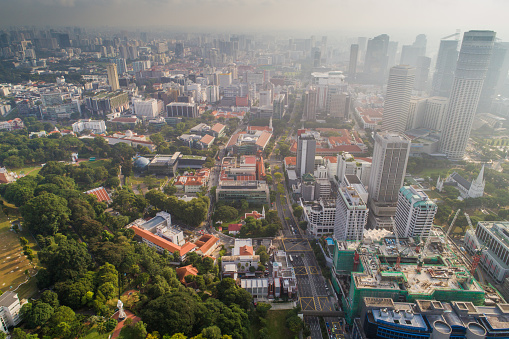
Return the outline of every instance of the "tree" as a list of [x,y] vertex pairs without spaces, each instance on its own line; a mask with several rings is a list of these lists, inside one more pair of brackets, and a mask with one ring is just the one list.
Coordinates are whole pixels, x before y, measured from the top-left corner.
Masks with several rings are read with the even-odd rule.
[[260,260],[263,264],[264,263],[268,262],[269,258],[269,256],[264,245],[260,245],[256,251],[256,254],[260,256]]
[[241,201],[241,209],[243,210],[247,210],[249,208],[249,204],[247,200],[243,199]]
[[126,189],[122,189],[115,192],[113,196],[112,203],[112,208],[118,211],[123,215],[128,216],[132,219],[135,219],[141,217],[141,214],[147,205],[147,202],[143,196],[137,195],[130,191]]
[[267,303],[259,302],[256,307],[256,312],[259,318],[265,318],[267,314],[267,312],[271,309],[272,305]]
[[110,332],[114,330],[117,324],[117,321],[114,319],[109,319],[108,321],[107,319],[105,326],[106,324],[106,332]]
[[58,308],[59,306],[59,304],[58,295],[54,292],[50,290],[45,290],[41,295],[41,301],[48,304],[52,307],[54,308]]
[[198,320],[198,315],[207,311],[204,308],[203,304],[197,302],[197,300],[186,292],[176,292],[171,294],[165,294],[149,302],[141,312],[143,319],[147,319],[148,324],[150,329],[159,331],[161,333],[172,333],[179,332],[189,336],[196,332],[194,327]]
[[233,207],[229,206],[221,206],[216,209],[216,210],[214,214],[214,220],[217,221],[221,220],[222,221],[230,221],[235,220],[238,216],[238,210]]
[[283,178],[283,174],[279,172],[277,172],[274,174],[274,178],[277,183],[281,182],[282,178]]
[[35,328],[43,325],[50,319],[54,312],[54,309],[49,304],[42,302],[38,302],[34,305],[30,303],[23,305],[21,312],[23,318],[26,322],[29,328]]
[[209,326],[211,327],[204,328],[201,333],[202,337],[208,339],[221,339],[221,331],[219,327],[215,326]]
[[296,334],[301,331],[303,327],[303,323],[301,319],[296,315],[294,315],[287,318],[286,323],[287,328],[291,331]]
[[68,240],[64,239],[56,246],[48,246],[38,253],[42,264],[47,267],[47,272],[52,279],[65,280],[71,278],[76,278],[86,272],[92,263],[91,257],[84,245],[78,243],[72,239]]
[[307,229],[308,223],[308,222],[304,220],[299,222],[299,226],[301,229],[305,231]]
[[265,179],[266,179],[267,184],[271,185],[273,182],[273,177],[271,175],[267,174]]
[[177,193],[177,188],[173,185],[166,185],[163,189],[164,193],[171,196]]
[[63,229],[65,225],[69,220],[70,214],[70,210],[65,199],[50,193],[48,193],[36,197],[29,201],[26,205],[22,207],[21,212],[25,222],[29,229],[36,234],[51,235],[56,234],[59,230]]
[[294,207],[293,212],[294,216],[298,219],[300,219],[303,213],[303,208],[300,206],[299,206],[295,208]]
[[69,324],[73,324],[76,319],[75,312],[70,308],[66,306],[60,306],[55,312],[48,322],[48,327],[51,334],[55,337],[62,337],[62,332],[67,332],[69,329]]

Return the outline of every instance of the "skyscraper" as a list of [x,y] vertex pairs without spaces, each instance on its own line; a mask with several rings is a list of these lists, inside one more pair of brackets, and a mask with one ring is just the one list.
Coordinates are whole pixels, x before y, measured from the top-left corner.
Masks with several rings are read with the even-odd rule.
[[389,36],[385,34],[382,34],[368,41],[364,66],[364,72],[370,75],[372,81],[378,82],[383,81],[385,77],[388,59],[388,54]]
[[425,91],[427,86],[428,80],[431,61],[430,57],[422,56],[417,57],[416,74],[414,85],[414,89],[417,91]]
[[334,238],[338,240],[361,240],[365,226],[366,226],[368,214],[367,201],[368,194],[365,189],[363,184],[354,184],[348,187],[339,187],[338,192],[338,196],[336,202],[336,212],[334,228]]
[[117,68],[117,74],[121,75],[127,72],[126,60],[123,58],[118,58],[114,60],[116,64]]
[[492,31],[470,31],[465,33],[460,52],[454,77],[450,98],[445,117],[445,124],[441,139],[441,150],[450,160],[461,160],[463,157],[482,89],[492,52],[496,33]]
[[441,40],[438,54],[434,73],[432,83],[432,89],[431,94],[432,96],[449,97],[450,91],[451,89],[458,56],[458,40]]
[[348,75],[350,79],[355,79],[355,78],[357,71],[357,66],[359,50],[359,45],[357,44],[352,44],[350,50],[350,57],[349,64]]
[[400,66],[395,66],[390,69],[386,95],[384,106],[384,112],[382,120],[382,130],[385,131],[397,133],[403,133],[406,128],[408,117],[409,107],[412,90],[415,77],[415,69],[405,65],[398,65]]
[[399,190],[403,186],[411,143],[406,136],[394,133],[383,132],[375,134],[375,142],[368,190],[369,194],[370,220],[369,222],[372,227],[392,229],[392,222],[391,218],[395,216]]
[[492,102],[496,95],[499,94],[499,84],[504,82],[507,76],[509,64],[509,47],[507,44],[499,43],[495,43],[486,76],[483,86],[477,110],[478,113],[483,113],[490,112],[491,108]]
[[304,133],[298,136],[297,152],[296,167],[296,174],[300,177],[307,173],[313,173],[314,171],[315,158],[316,146],[316,141],[313,135],[308,133]]
[[403,186],[399,192],[397,207],[395,218],[395,223],[398,234],[401,237],[414,237],[416,236],[427,237],[433,224],[434,218],[437,211],[437,205],[429,199],[422,189],[417,188],[417,186]]
[[310,89],[304,93],[304,102],[303,119],[306,121],[316,121],[316,117],[317,95],[317,91],[314,89]]
[[403,45],[402,50],[400,64],[408,65],[416,67],[417,65],[417,61],[420,56],[425,56],[427,40],[426,35],[422,34],[419,34],[412,45]]
[[115,63],[111,63],[107,65],[108,84],[111,86],[111,90],[114,91],[118,90],[120,88],[119,83],[117,70],[117,66]]

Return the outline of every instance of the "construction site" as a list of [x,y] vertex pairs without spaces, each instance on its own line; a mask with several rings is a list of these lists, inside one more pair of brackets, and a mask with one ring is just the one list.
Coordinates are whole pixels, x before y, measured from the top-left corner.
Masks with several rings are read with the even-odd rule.
[[475,306],[492,305],[506,302],[493,286],[486,282],[480,269],[476,270],[479,260],[475,253],[471,260],[463,254],[457,246],[440,227],[433,227],[426,238],[399,238],[396,233],[380,230],[366,230],[361,241],[335,241],[333,259],[333,284],[338,294],[342,296],[342,306],[348,323],[352,323],[361,311],[362,302],[364,297],[389,298],[397,302],[414,302],[418,300],[435,300],[443,302],[470,302]]

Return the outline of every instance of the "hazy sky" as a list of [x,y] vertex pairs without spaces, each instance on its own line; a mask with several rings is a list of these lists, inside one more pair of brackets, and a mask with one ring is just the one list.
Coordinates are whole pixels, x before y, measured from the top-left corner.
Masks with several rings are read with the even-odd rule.
[[386,33],[394,40],[409,44],[418,33],[424,33],[433,40],[452,33],[458,28],[464,31],[472,29],[488,29],[497,31],[497,35],[505,41],[509,40],[509,26],[507,22],[509,7],[509,0],[327,0],[0,0],[0,25],[4,27],[9,25],[64,26],[131,26],[135,29],[141,29],[146,26],[174,26],[206,31],[210,29],[230,32],[283,31],[295,30],[318,35],[324,32],[336,32],[344,36],[366,36],[371,37],[377,34]]

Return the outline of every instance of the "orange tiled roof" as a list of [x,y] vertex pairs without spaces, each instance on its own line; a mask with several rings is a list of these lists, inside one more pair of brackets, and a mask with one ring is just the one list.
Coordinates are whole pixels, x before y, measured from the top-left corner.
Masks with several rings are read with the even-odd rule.
[[181,256],[186,254],[196,247],[196,245],[192,243],[188,242],[181,247],[180,254]]
[[217,133],[220,133],[225,127],[225,125],[218,123],[217,123],[213,126],[212,126],[211,130]]
[[204,135],[201,139],[200,142],[201,142],[208,145],[215,139],[213,136],[206,134],[208,135]]
[[104,188],[105,187],[100,187],[84,192],[87,194],[96,196],[98,201],[101,202],[105,201],[106,202],[110,202],[111,200],[111,198],[107,192]]
[[271,133],[264,131],[262,133],[256,142],[256,145],[264,148],[266,146],[272,135]]
[[[200,236],[199,242],[204,244],[201,246],[200,246],[198,250],[202,252],[202,254],[204,254],[208,252],[212,247],[219,239],[218,238],[214,236],[209,234],[206,234],[201,237]],[[198,244],[198,242],[195,243]]]
[[297,158],[295,157],[285,157],[284,162],[285,160],[285,165],[288,166],[296,166]]
[[188,266],[181,267],[176,269],[176,273],[178,278],[181,283],[185,283],[185,276],[192,275],[196,276],[197,274],[198,276],[198,269],[191,265],[186,265]]
[[239,255],[252,255],[254,254],[252,245],[251,247],[246,245],[239,248]]
[[158,246],[169,251],[171,253],[175,253],[173,252],[177,251],[181,252],[181,247],[171,242],[152,233],[146,230],[140,228],[136,226],[134,226],[130,227],[134,230],[135,234],[148,241],[153,243]]

